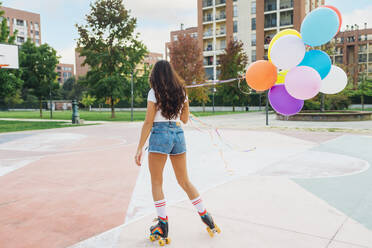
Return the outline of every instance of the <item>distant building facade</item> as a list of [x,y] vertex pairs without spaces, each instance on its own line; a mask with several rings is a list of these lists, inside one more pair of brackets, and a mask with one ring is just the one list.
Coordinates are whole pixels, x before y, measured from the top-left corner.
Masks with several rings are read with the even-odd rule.
[[179,35],[189,35],[193,38],[198,39],[198,28],[196,27],[192,27],[184,29],[183,26],[182,24],[180,30],[172,31],[170,33],[170,42],[167,42],[165,46],[165,59],[169,61],[170,61],[170,53],[169,49],[172,42],[177,41]]
[[18,45],[21,45],[29,39],[31,39],[37,46],[41,45],[41,31],[40,14],[30,12],[11,8],[5,7],[0,7],[4,12],[3,18],[7,19],[8,26],[10,30],[10,35],[14,34],[15,30],[19,30],[18,31],[15,43]]
[[372,80],[372,28],[367,28],[367,24],[362,28],[360,28],[356,25],[351,26],[347,26],[346,30],[342,32],[338,33],[334,40],[335,44],[335,50],[332,59],[335,64],[342,64],[345,68],[348,73],[348,75],[352,77],[354,85],[358,83],[360,75],[365,75]]
[[57,64],[56,69],[57,74],[58,72],[58,79],[57,79],[59,84],[65,84],[63,83],[69,79],[69,78],[74,77],[74,65],[72,64]]
[[284,29],[293,28],[299,30],[302,22],[307,13],[316,8],[325,4],[325,0],[198,0],[198,36],[199,44],[203,51],[205,72],[208,79],[217,79],[219,75],[218,65],[220,56],[224,51],[229,41],[238,40],[243,41],[244,49],[249,58],[250,63],[259,60],[267,58],[268,47],[271,40],[276,33]]
[[80,56],[79,50],[77,47],[75,50],[75,58],[76,74],[76,78],[79,79],[81,77],[87,76],[86,75],[89,70],[89,66],[87,65],[83,65],[85,58],[86,57]]
[[[85,58],[84,56],[80,56],[79,50],[77,47],[75,50],[75,56],[76,72],[76,76],[77,78],[86,76],[86,75],[89,70],[89,66],[87,65],[82,65],[84,62]],[[138,70],[143,71],[144,67],[144,65],[148,66],[152,66],[158,61],[163,59],[163,54],[159,53],[151,52],[149,52],[144,58],[142,62],[137,65],[136,70]]]

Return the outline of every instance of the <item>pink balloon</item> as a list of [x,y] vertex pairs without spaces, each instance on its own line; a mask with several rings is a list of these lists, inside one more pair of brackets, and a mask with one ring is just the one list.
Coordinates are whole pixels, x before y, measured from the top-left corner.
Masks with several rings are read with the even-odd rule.
[[321,78],[318,72],[314,69],[310,67],[306,66],[299,66],[290,70],[287,75],[285,79],[285,87],[288,93],[292,96],[297,99],[303,100],[307,100],[314,97],[319,93],[321,85]]

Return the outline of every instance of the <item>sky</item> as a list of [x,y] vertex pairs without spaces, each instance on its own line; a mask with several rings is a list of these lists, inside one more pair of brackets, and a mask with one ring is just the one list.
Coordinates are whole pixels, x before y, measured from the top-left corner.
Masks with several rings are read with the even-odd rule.
[[[76,47],[76,40],[78,36],[75,26],[76,23],[83,24],[85,15],[89,13],[91,0],[2,0],[4,6],[39,13],[41,16],[42,42],[47,43],[57,50],[59,56],[61,56],[60,62],[64,63],[75,64],[74,48]],[[159,52],[164,54],[165,48],[165,42],[169,41],[170,37],[170,31],[177,30],[182,22],[186,27],[197,26],[197,0],[123,0],[125,7],[131,10],[131,15],[137,18],[137,29],[136,31],[140,33],[140,37],[151,52]],[[336,7],[341,11],[343,18],[343,26],[354,24],[364,27],[364,23],[367,22],[369,28],[372,28],[372,0],[326,0],[326,4],[332,5]]]

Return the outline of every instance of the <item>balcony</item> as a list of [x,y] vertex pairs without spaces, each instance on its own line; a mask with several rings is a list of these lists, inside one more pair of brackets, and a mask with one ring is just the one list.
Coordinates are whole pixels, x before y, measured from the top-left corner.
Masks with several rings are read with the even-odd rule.
[[225,13],[221,13],[221,14],[216,16],[216,21],[219,21],[227,19],[226,18],[226,14]]
[[212,7],[213,5],[213,1],[211,0],[204,0],[202,4],[202,7],[205,8]]
[[207,31],[203,33],[203,38],[212,37],[213,37],[213,33],[210,29],[210,31]]
[[216,32],[216,36],[225,36],[226,34],[226,30],[224,29],[222,30],[217,30]]
[[212,15],[207,15],[209,16],[204,16],[203,19],[203,23],[210,22],[214,21],[213,20],[213,19]]
[[284,9],[293,8],[294,4],[293,6],[293,0],[281,0],[280,3],[280,9]]
[[275,13],[271,13],[273,14],[266,14],[264,20],[264,28],[276,28],[277,26],[277,14]]
[[205,51],[213,51],[213,46],[211,45],[209,45],[205,47],[204,50]]
[[216,5],[221,5],[226,4],[226,0],[216,0]]
[[284,26],[293,25],[293,10],[289,10],[291,11],[285,11],[280,13],[280,26]]

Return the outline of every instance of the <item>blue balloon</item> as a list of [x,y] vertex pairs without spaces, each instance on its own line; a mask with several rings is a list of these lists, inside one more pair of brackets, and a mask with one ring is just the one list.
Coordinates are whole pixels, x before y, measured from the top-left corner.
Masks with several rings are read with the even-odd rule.
[[324,44],[328,42],[337,34],[339,27],[339,23],[340,21],[336,12],[330,8],[320,7],[310,12],[305,18],[302,23],[301,28],[301,35],[304,43],[310,46],[319,46]]
[[317,71],[320,75],[323,80],[329,73],[331,69],[331,65],[332,63],[329,55],[326,53],[322,51],[318,50],[311,50],[307,52],[306,53],[304,58],[298,66],[306,66],[311,67]]

